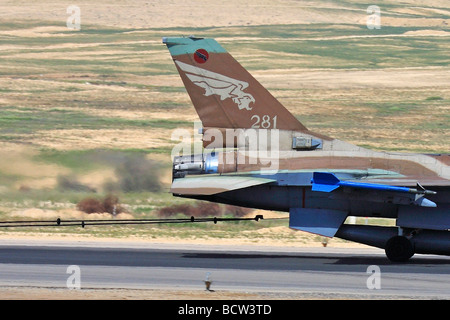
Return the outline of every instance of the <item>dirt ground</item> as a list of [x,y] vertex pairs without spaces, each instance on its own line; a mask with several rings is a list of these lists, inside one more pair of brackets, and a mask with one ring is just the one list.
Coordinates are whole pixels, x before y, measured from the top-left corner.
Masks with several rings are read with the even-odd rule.
[[[366,23],[365,17],[367,6],[358,9],[358,3],[346,7],[338,2],[323,2],[319,5],[313,1],[277,0],[256,0],[242,1],[238,0],[220,1],[210,1],[201,4],[194,0],[187,0],[183,1],[175,0],[166,1],[160,0],[153,1],[143,0],[109,0],[95,1],[79,0],[73,3],[65,1],[41,1],[33,3],[26,0],[5,0],[0,6],[0,10],[3,16],[14,16],[18,19],[28,20],[33,19],[66,21],[69,16],[66,11],[67,7],[75,3],[81,9],[82,23],[91,24],[101,24],[106,26],[140,28],[187,27],[202,27],[244,25],[318,23],[328,23],[338,21],[342,23]],[[383,18],[383,24],[395,26],[416,25],[422,24],[428,26],[433,23],[437,25],[442,24],[442,19],[420,19],[420,14],[427,12],[434,12],[448,15],[448,11],[441,9],[433,9],[432,7],[445,7],[447,0],[431,0],[421,5],[420,1],[410,0],[402,2],[406,7],[394,9],[396,13],[408,14],[410,18],[391,16]]]
[[188,300],[256,300],[260,301],[265,300],[362,300],[371,299],[371,296],[358,296],[350,294],[339,294],[313,293],[303,292],[298,293],[282,292],[242,292],[206,290],[183,290],[151,289],[88,289],[74,290],[51,288],[19,287],[8,287],[6,288],[0,288],[0,300]]
[[150,290],[146,289],[86,289],[74,290],[50,288],[22,287],[10,287],[6,288],[0,288],[0,300],[237,300],[248,299],[246,300],[261,299],[261,295],[257,294],[230,292],[202,291],[185,290],[187,291],[177,290],[170,290],[156,289]]

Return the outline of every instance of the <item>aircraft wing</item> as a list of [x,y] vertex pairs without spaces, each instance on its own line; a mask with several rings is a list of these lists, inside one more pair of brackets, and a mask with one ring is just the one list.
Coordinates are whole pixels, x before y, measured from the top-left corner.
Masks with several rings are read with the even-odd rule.
[[211,175],[206,176],[188,177],[173,180],[170,192],[175,194],[192,195],[210,195],[254,186],[276,182],[276,180],[252,177],[231,176]]

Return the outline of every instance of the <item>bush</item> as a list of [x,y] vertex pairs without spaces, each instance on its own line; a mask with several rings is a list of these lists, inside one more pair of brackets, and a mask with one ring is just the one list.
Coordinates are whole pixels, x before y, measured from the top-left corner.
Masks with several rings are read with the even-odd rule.
[[119,204],[119,200],[117,196],[111,195],[107,195],[109,196],[106,196],[102,203],[104,212],[107,212],[111,214],[117,214],[123,211],[123,210]]
[[196,207],[196,211],[194,216],[199,217],[216,216],[220,216],[224,213],[220,205],[216,203],[204,202],[199,202]]
[[235,217],[242,217],[252,212],[254,209],[244,207],[229,205],[225,205],[225,210],[224,208],[225,214],[230,214]]
[[176,205],[165,207],[159,210],[158,209],[158,214],[163,217],[168,217],[173,216],[179,214],[183,214],[187,216],[195,216],[196,211],[194,206],[187,204],[182,204],[180,205]]
[[177,214],[183,214],[187,216],[202,217],[221,216],[225,214],[230,214],[236,217],[240,217],[244,216],[254,210],[252,209],[229,205],[222,206],[216,203],[206,202],[198,202],[196,205],[186,204],[175,205],[162,208],[158,211],[159,216],[168,217],[173,216]]
[[78,210],[89,214],[94,213],[104,213],[117,214],[125,211],[124,208],[119,205],[119,200],[117,196],[112,195],[108,195],[102,200],[94,198],[86,198],[80,201],[77,205]]
[[89,214],[94,213],[100,213],[104,212],[104,208],[102,203],[100,200],[93,198],[86,198],[82,200],[76,205],[78,210]]

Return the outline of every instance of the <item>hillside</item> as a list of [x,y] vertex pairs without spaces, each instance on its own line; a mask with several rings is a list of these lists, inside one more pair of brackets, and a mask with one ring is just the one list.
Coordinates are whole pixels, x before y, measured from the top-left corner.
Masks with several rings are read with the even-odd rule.
[[[381,29],[367,28],[367,4],[360,1],[226,1],[212,0],[200,5],[198,1],[118,1],[77,1],[81,19],[80,30],[71,30],[66,26],[68,2],[60,0],[34,2],[6,0],[0,4],[0,56],[3,64],[0,70],[0,216],[2,220],[24,218],[29,210],[41,210],[41,217],[72,214],[78,201],[89,196],[104,196],[119,179],[117,168],[130,158],[147,159],[156,166],[163,188],[157,192],[114,190],[133,217],[152,216],[160,207],[187,202],[171,197],[167,192],[170,181],[170,151],[177,142],[170,139],[176,128],[193,129],[198,118],[161,38],[167,36],[192,35],[215,38],[311,130],[377,150],[437,153],[449,152],[450,120],[450,9],[447,1],[380,1]],[[102,236],[121,236],[109,231]],[[262,225],[267,228],[276,228],[280,225]]]

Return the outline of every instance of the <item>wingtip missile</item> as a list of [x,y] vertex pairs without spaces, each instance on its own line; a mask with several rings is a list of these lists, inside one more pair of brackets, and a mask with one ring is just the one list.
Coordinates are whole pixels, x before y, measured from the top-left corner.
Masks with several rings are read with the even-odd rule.
[[342,181],[336,177],[333,173],[321,172],[314,172],[313,177],[311,181],[312,185],[312,191],[331,192],[340,187],[346,187],[358,189],[368,189],[380,191],[394,192],[415,194],[415,198],[413,199],[412,204],[424,207],[437,207],[436,203],[425,198],[425,195],[433,195],[437,193],[435,191],[427,190],[418,183],[416,188],[401,187],[379,184],[366,183],[362,182]]
[[333,173],[323,172],[314,172],[313,177],[311,181],[313,191],[330,192],[340,187],[347,187],[354,188],[369,189],[383,191],[389,191],[396,192],[409,193],[421,195],[433,195],[437,193],[435,191],[427,190],[422,186],[418,182],[416,188],[412,188],[395,186],[380,184],[367,183],[363,182],[342,181],[336,177]]

